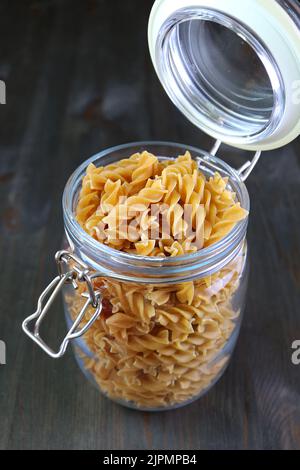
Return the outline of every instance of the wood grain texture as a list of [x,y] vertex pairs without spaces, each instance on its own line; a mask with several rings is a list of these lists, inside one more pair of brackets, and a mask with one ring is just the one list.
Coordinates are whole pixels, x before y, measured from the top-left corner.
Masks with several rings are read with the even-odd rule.
[[[299,140],[282,150],[266,154],[249,180],[248,187],[252,201],[249,241],[252,265],[247,308],[237,348],[227,372],[217,385],[199,401],[183,409],[155,414],[127,410],[103,398],[82,376],[70,351],[59,361],[51,360],[29,341],[20,330],[23,318],[33,311],[38,294],[55,272],[53,255],[60,246],[62,231],[61,195],[68,176],[87,157],[108,146],[136,140],[168,140],[184,142],[208,149],[212,142],[184,119],[168,100],[154,73],[148,53],[146,31],[152,0],[78,1],[31,1],[18,2],[0,1],[0,79],[6,80],[8,104],[0,106],[0,339],[7,342],[7,365],[0,367],[0,449],[245,449],[300,449],[300,368],[291,364],[291,343],[300,337],[300,163]],[[65,330],[62,311],[59,306],[49,325],[49,336],[54,338]],[[224,159],[238,166],[247,155],[226,148],[220,152]]]

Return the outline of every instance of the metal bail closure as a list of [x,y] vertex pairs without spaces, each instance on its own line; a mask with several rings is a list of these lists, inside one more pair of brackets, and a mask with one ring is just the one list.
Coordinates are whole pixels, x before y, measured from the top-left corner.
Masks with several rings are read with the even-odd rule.
[[[39,297],[37,305],[37,310],[23,321],[22,326],[24,332],[52,358],[59,358],[63,356],[66,350],[70,340],[77,338],[83,335],[100,315],[102,308],[102,297],[100,292],[94,290],[92,283],[92,276],[87,265],[80,260],[77,256],[67,251],[58,251],[55,256],[58,267],[59,275],[53,279]],[[40,336],[39,331],[44,318],[55,299],[65,285],[71,283],[75,291],[78,287],[78,282],[85,282],[88,291],[81,295],[88,298],[61,344],[58,352],[53,351],[43,340]],[[82,328],[77,329],[81,322],[85,314],[88,307],[92,307],[96,310],[92,316]],[[70,260],[74,263],[69,271],[65,273],[63,271],[63,264],[68,265]],[[32,330],[29,328],[29,324],[36,320]]]
[[[242,181],[245,182],[257,164],[262,153],[261,151],[257,151],[254,156],[252,160],[253,161],[248,161],[237,170],[238,173],[241,178]],[[210,154],[215,157],[222,144],[222,141],[217,139],[210,152]]]
[[[208,165],[216,171],[223,171],[215,163],[211,162],[210,156],[216,156],[219,149],[222,144],[222,140],[216,140],[208,155],[203,157],[196,157],[195,159],[198,164],[200,170],[203,162]],[[245,182],[253,170],[257,163],[262,153],[261,151],[257,151],[251,161],[248,161],[238,169],[236,170],[242,181]]]

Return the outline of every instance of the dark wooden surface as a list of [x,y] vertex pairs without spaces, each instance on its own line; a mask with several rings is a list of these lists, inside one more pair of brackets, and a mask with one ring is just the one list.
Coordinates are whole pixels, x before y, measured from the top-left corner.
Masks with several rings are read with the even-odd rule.
[[[34,310],[38,294],[55,273],[53,254],[59,248],[63,231],[61,204],[61,195],[68,176],[87,157],[111,145],[137,140],[157,139],[179,141],[209,149],[211,141],[185,120],[169,101],[158,83],[148,55],[146,32],[151,0],[79,1],[33,1],[0,2],[0,78],[7,84],[7,105],[0,105],[0,338],[7,343],[7,364],[0,367],[0,448],[19,449],[65,448],[102,449],[243,449],[300,449],[300,368],[291,364],[291,343],[300,336],[300,163],[299,140],[284,149],[266,154],[248,182],[252,205],[249,239],[252,265],[247,308],[238,344],[228,371],[212,391],[199,401],[183,409],[157,414],[130,411],[110,402],[99,395],[80,373],[70,350],[62,360],[52,361],[24,336],[21,330],[22,319]],[[59,307],[48,327],[53,339],[65,329],[62,311]],[[246,155],[225,148],[221,156],[238,167]]]

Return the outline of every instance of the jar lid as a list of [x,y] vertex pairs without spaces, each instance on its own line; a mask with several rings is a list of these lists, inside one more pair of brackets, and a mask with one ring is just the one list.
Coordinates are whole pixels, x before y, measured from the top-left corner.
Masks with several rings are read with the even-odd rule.
[[258,151],[275,149],[284,146],[296,138],[300,133],[300,5],[294,0],[192,0],[155,0],[149,20],[148,37],[151,56],[156,71],[165,90],[178,109],[194,124],[217,140],[239,148]]

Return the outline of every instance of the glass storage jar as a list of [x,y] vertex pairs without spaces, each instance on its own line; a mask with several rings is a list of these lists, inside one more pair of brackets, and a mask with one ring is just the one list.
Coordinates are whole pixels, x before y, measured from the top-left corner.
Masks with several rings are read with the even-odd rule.
[[[173,102],[191,122],[217,140],[209,153],[193,147],[171,143],[151,142],[128,144],[103,151],[81,165],[69,179],[63,197],[63,206],[67,248],[55,254],[59,274],[41,294],[36,311],[23,322],[23,328],[27,335],[53,358],[61,357],[72,340],[76,358],[84,373],[109,398],[130,407],[149,410],[168,409],[184,405],[198,398],[214,384],[225,370],[237,340],[244,306],[248,270],[246,237],[247,219],[238,223],[224,239],[192,254],[166,258],[137,256],[112,249],[89,236],[76,221],[75,213],[82,177],[88,164],[106,165],[146,149],[162,159],[171,159],[188,149],[204,174],[209,176],[217,171],[228,179],[228,188],[234,192],[242,207],[249,211],[249,197],[244,182],[253,169],[263,151],[282,147],[297,137],[300,131],[300,20],[300,7],[292,0],[226,0],[193,0],[192,7],[189,0],[156,0],[150,15],[148,37],[151,57],[160,81]],[[40,336],[40,326],[54,299],[62,289],[69,330],[58,351],[53,351]],[[253,160],[243,164],[239,170],[235,170],[215,156],[223,142],[234,147],[255,152]]]
[[[75,211],[82,180],[87,166],[91,162],[98,166],[107,165],[146,149],[160,158],[174,158],[187,150],[197,159],[201,171],[208,177],[214,174],[217,168],[220,175],[229,178],[228,187],[237,194],[237,198],[243,207],[249,211],[249,197],[245,186],[237,172],[217,158],[213,159],[206,153],[198,149],[177,144],[148,142],[127,145],[109,149],[96,155],[79,167],[71,177],[64,192],[63,205],[66,234],[72,253],[87,265],[92,277],[93,288],[102,299],[102,312],[82,337],[74,340],[75,354],[81,368],[100,390],[110,398],[131,407],[146,409],[171,408],[189,403],[200,396],[214,384],[225,370],[237,339],[244,305],[247,281],[247,255],[246,236],[247,220],[241,221],[230,234],[219,242],[194,254],[176,257],[162,258],[137,256],[118,251],[96,241],[83,230],[75,219]],[[79,282],[76,290],[70,285],[65,285],[63,290],[67,323],[70,328],[86,301],[87,285]],[[81,326],[94,315],[95,311],[90,305]]]

